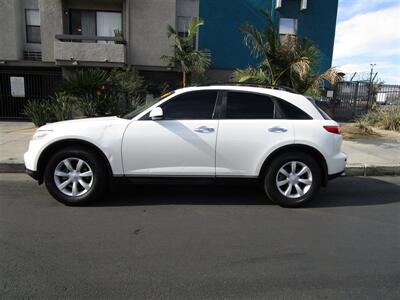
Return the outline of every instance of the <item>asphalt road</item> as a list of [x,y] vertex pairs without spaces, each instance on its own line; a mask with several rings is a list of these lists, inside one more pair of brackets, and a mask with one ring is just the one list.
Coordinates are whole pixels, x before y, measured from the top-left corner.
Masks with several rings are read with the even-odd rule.
[[268,203],[261,192],[252,187],[232,186],[207,187],[197,186],[128,186],[112,197],[90,207],[67,207],[53,200],[46,191],[24,175],[0,174],[0,299],[21,298],[53,299],[57,298],[90,299],[94,298],[119,299],[251,299],[261,298],[302,299],[400,299],[400,177],[362,178],[342,178],[332,182],[328,188],[322,190],[317,201],[302,209],[285,209]]

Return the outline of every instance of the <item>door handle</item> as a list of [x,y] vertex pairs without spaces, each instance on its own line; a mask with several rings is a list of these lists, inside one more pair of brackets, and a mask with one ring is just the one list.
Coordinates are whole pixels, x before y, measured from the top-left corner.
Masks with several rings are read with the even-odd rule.
[[281,128],[283,127],[274,126],[276,127],[272,127],[268,129],[269,132],[278,133],[283,133],[289,131],[285,128]]
[[200,127],[199,127],[193,130],[196,132],[203,133],[211,133],[215,131],[214,128],[206,127],[207,126],[202,126]]

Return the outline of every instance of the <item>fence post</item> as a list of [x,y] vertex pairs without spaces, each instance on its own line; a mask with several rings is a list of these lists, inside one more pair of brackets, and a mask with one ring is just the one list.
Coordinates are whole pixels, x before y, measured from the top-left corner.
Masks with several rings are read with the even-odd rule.
[[353,112],[352,114],[354,118],[356,116],[357,104],[358,97],[359,91],[359,82],[356,83],[355,97],[353,99]]

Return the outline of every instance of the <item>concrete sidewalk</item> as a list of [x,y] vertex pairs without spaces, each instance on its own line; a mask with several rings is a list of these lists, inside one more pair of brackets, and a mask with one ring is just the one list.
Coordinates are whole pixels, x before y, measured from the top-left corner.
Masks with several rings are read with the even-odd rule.
[[36,130],[36,128],[33,123],[29,122],[12,122],[2,121],[0,124],[0,173],[9,172],[20,172],[24,171],[23,160],[23,156],[24,152],[28,149],[29,141]]
[[[349,155],[347,172],[348,175],[366,176],[389,175],[400,175],[400,133],[381,131],[383,138],[363,138],[347,140],[343,141],[343,151]],[[32,123],[28,122],[0,122],[0,173],[11,172],[24,172],[23,159],[23,153],[27,150],[30,138],[34,133],[36,129]]]

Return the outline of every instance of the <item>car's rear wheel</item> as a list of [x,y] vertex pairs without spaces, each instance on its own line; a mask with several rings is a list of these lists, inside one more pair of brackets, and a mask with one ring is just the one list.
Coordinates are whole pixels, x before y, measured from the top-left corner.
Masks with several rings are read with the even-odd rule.
[[87,149],[68,148],[57,152],[51,156],[45,169],[44,176],[44,181],[49,192],[54,198],[63,203],[69,205],[84,205],[102,196],[106,190],[107,186],[107,171],[103,161],[97,154]]
[[290,152],[279,156],[270,164],[266,172],[264,180],[264,188],[267,195],[273,202],[285,207],[299,207],[303,205],[314,198],[320,188],[321,182],[321,172],[317,161],[311,156],[305,153],[297,152]]

